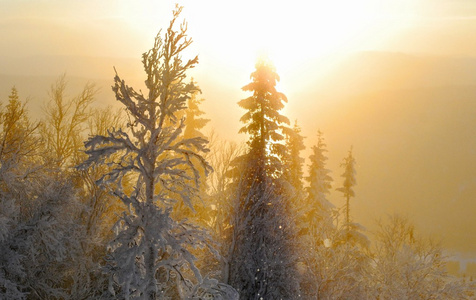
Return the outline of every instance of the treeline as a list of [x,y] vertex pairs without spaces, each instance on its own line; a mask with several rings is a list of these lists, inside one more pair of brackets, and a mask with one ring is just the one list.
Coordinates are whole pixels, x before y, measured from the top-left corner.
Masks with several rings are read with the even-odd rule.
[[[287,98],[275,89],[278,76],[270,61],[260,61],[244,89],[253,95],[238,102],[244,111],[240,132],[249,136],[247,144],[242,146],[202,133],[207,121],[200,109],[200,90],[197,83],[187,77],[187,72],[198,64],[198,57],[183,61],[182,54],[192,41],[186,34],[186,23],[176,25],[181,9],[177,6],[169,26],[163,35],[157,35],[153,48],[142,55],[147,91],[136,91],[116,74],[112,91],[121,106],[120,110],[92,108],[96,92],[94,84],[87,84],[81,93],[73,97],[67,97],[67,80],[63,75],[51,86],[44,116],[37,123],[29,118],[26,102],[21,100],[15,87],[1,108],[0,121],[0,298],[5,299],[396,299],[458,299],[474,297],[474,283],[452,278],[445,270],[446,259],[439,246],[419,236],[409,221],[397,216],[381,222],[371,244],[362,226],[352,221],[351,207],[356,181],[354,154],[351,147],[342,164],[342,185],[335,186],[326,165],[326,146],[323,133],[318,130],[306,176],[303,169],[304,159],[299,155],[305,146],[297,122],[291,128],[289,119],[280,113]],[[346,204],[341,208],[336,207],[326,199],[331,192],[341,192]]]

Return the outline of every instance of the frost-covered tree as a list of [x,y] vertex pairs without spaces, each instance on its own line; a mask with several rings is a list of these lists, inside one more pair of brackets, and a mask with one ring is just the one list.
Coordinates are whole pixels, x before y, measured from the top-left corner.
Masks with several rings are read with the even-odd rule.
[[[22,228],[19,224],[21,215],[20,211],[21,207],[18,203],[18,199],[13,199],[9,197],[0,197],[0,270],[0,298],[5,299],[26,299],[28,293],[22,283],[22,279],[25,275],[24,257],[19,250],[19,245],[20,241],[19,234]],[[0,177],[0,179],[5,187],[5,182]],[[2,170],[2,176],[5,170]]]
[[367,285],[371,288],[372,293],[370,297],[376,299],[469,299],[466,288],[463,282],[452,277],[446,272],[446,257],[441,248],[437,243],[424,239],[418,235],[413,225],[405,218],[398,216],[392,216],[385,222],[380,221],[375,237],[375,244],[371,252],[372,268],[369,274]]
[[[312,153],[309,157],[310,161],[309,170],[309,174],[306,178],[309,185],[306,189],[307,193],[307,204],[306,219],[310,226],[307,228],[311,231],[315,231],[311,234],[316,237],[316,233],[321,237],[315,241],[323,242],[323,240],[327,238],[326,236],[333,227],[333,210],[335,207],[327,198],[332,187],[332,179],[330,175],[331,171],[326,168],[326,164],[327,158],[326,154],[327,150],[323,135],[321,131],[318,131],[317,138],[317,144],[312,147]],[[312,226],[318,226],[315,228]]]
[[305,160],[300,156],[300,152],[305,149],[304,138],[301,134],[301,129],[298,124],[296,120],[294,125],[292,129],[285,131],[286,141],[286,153],[283,158],[283,165],[285,166],[283,172],[283,177],[294,189],[293,193],[298,195],[302,194],[303,188],[302,180],[303,176],[302,166]]
[[[71,183],[71,177],[60,173],[53,167],[41,164],[39,149],[41,145],[37,125],[33,125],[27,114],[26,106],[19,101],[16,90],[14,90],[1,117],[2,129],[0,135],[4,152],[0,158],[0,213],[2,221],[2,242],[0,246],[1,257],[0,266],[0,298],[11,299],[60,299],[98,297],[96,288],[84,289],[89,283],[80,276],[85,270],[82,249],[88,239],[81,221],[81,215],[84,210],[76,189]],[[98,282],[97,277],[93,282]]]
[[317,144],[312,147],[312,153],[310,156],[309,175],[305,178],[308,183],[306,188],[307,198],[303,199],[300,209],[300,220],[299,224],[300,228],[301,248],[305,249],[302,254],[302,260],[306,267],[305,277],[303,275],[303,293],[308,297],[324,297],[323,287],[330,278],[334,277],[333,270],[329,270],[332,250],[329,249],[335,234],[336,229],[334,225],[334,205],[327,200],[327,196],[330,192],[332,180],[330,174],[330,170],[326,168],[327,152],[326,145],[321,131],[318,131],[317,138]]
[[265,59],[260,59],[256,65],[256,69],[251,75],[252,82],[241,88],[245,91],[251,91],[253,95],[238,102],[239,106],[247,111],[239,120],[245,124],[238,132],[249,134],[248,147],[249,145],[248,161],[253,161],[254,166],[253,169],[256,172],[258,180],[263,180],[264,177],[270,177],[278,175],[282,172],[281,167],[282,163],[280,159],[285,153],[285,146],[280,142],[284,140],[284,136],[282,130],[285,126],[290,124],[288,118],[278,112],[284,107],[284,102],[288,102],[286,97],[283,93],[276,91],[276,84],[279,79],[274,67],[270,61]]
[[[187,139],[182,136],[186,120],[177,118],[177,114],[186,108],[187,101],[197,89],[193,83],[185,83],[186,73],[198,63],[198,57],[183,62],[181,56],[183,51],[189,47],[192,41],[186,34],[186,23],[181,24],[180,29],[176,30],[175,25],[182,8],[177,6],[163,38],[158,34],[152,49],[143,54],[142,61],[147,76],[145,83],[149,93],[145,95],[130,87],[116,74],[113,90],[117,100],[125,106],[129,119],[127,132],[122,129],[111,129],[107,135],[97,135],[90,138],[85,144],[89,158],[82,166],[83,168],[93,165],[109,165],[111,170],[97,182],[108,188],[128,207],[128,211],[123,213],[115,227],[116,236],[110,244],[110,254],[108,268],[112,278],[110,290],[116,297],[123,298],[157,299],[171,294],[175,297],[186,298],[194,289],[194,283],[202,287],[205,282],[195,264],[195,258],[189,250],[196,247],[207,246],[207,236],[203,230],[182,220],[176,220],[171,217],[173,202],[182,201],[191,207],[197,191],[199,182],[199,173],[196,163],[204,168],[206,175],[210,167],[200,154],[207,151],[205,138],[199,137]],[[131,190],[124,188],[124,176],[134,177],[135,183]],[[222,290],[215,285],[218,295]]]
[[1,126],[0,139],[0,161],[3,163],[14,160],[16,164],[26,159],[31,159],[36,155],[38,155],[38,150],[40,145],[40,141],[37,134],[38,125],[30,121],[26,107],[26,103],[22,103],[20,100],[17,89],[13,87],[6,106],[2,111],[0,117]]
[[[322,134],[319,130],[317,145],[313,146],[313,151],[310,157],[309,174],[306,178],[309,184],[307,188],[308,196],[306,200],[301,228],[302,236],[303,259],[306,269],[302,280],[303,294],[306,299],[366,299],[367,291],[362,283],[368,266],[368,260],[360,247],[368,245],[368,239],[358,229],[359,224],[346,222],[343,226],[338,226],[339,211],[335,209],[334,205],[327,200],[327,196],[330,192],[332,180],[330,172],[326,167],[326,146]],[[355,182],[353,167],[355,160],[351,159],[352,168],[350,168],[353,182]],[[352,185],[347,185],[346,193],[353,193]]]
[[292,249],[295,245],[295,232],[290,212],[289,198],[283,193],[285,185],[282,180],[282,159],[285,155],[284,136],[282,132],[289,120],[279,113],[287,100],[284,94],[276,91],[275,85],[279,78],[270,62],[260,60],[256,65],[256,71],[251,74],[252,81],[242,89],[253,92],[253,95],[239,102],[239,106],[247,110],[240,120],[246,125],[239,132],[249,134],[248,149],[246,154],[237,159],[238,166],[233,170],[234,180],[230,188],[233,206],[233,213],[231,217],[232,229],[227,257],[229,263],[224,273],[230,284],[238,290],[241,299],[291,299],[299,297],[299,283],[296,276],[296,256]]
[[309,174],[306,179],[309,185],[306,189],[308,196],[308,200],[313,203],[312,206],[317,215],[325,213],[329,213],[330,209],[334,208],[334,205],[327,200],[327,195],[329,195],[332,184],[332,178],[330,175],[331,171],[326,168],[326,164],[327,158],[326,154],[327,150],[322,132],[319,130],[317,133],[317,144],[312,147],[312,154],[308,157],[311,163],[309,166]]
[[232,168],[233,162],[236,158],[244,154],[245,144],[243,143],[239,144],[235,142],[226,140],[219,139],[215,132],[211,131],[209,135],[210,145],[210,152],[208,156],[210,163],[214,170],[214,172],[210,174],[208,184],[208,197],[211,210],[209,210],[205,220],[213,235],[215,240],[219,243],[219,249],[222,254],[217,261],[208,264],[208,267],[215,269],[223,282],[228,282],[228,278],[229,264],[228,257],[230,238],[232,231],[231,218],[233,214],[233,197],[229,196],[233,192],[230,186],[232,178],[226,174]]
[[297,259],[295,239],[294,220],[287,215],[290,204],[286,197],[272,189],[276,188],[271,184],[264,187],[264,194],[260,185],[256,183],[250,188],[242,187],[237,191],[246,194],[237,197],[243,202],[234,202],[233,213],[231,220],[233,228],[229,250],[230,263],[228,273],[229,283],[238,290],[241,299],[297,299],[301,297],[297,267]]
[[[180,111],[177,115],[178,119],[184,117],[185,123],[184,121],[183,139],[202,138],[206,138],[204,134],[201,132],[210,120],[202,117],[205,113],[200,108],[200,104],[205,100],[198,98],[200,91],[196,83],[192,78],[191,82],[196,88],[190,96],[187,101],[186,109]],[[210,206],[206,192],[207,188],[207,181],[206,170],[196,162],[192,161],[196,166],[200,176],[199,195],[201,201],[191,209],[191,207],[182,201],[177,201],[177,202],[174,208],[174,214],[182,218],[187,218],[194,221],[196,223],[203,224],[203,222],[209,212]],[[206,160],[208,152],[203,154]],[[192,173],[189,177],[193,177]]]

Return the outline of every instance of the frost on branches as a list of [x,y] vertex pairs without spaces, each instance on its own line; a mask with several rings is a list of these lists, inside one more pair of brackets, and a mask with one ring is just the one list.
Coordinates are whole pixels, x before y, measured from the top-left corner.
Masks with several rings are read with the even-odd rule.
[[235,197],[241,201],[234,201],[232,221],[233,231],[231,239],[229,280],[230,284],[240,292],[240,299],[300,299],[300,289],[296,267],[297,257],[294,247],[294,219],[287,215],[289,208],[289,200],[276,191],[276,186],[269,180],[265,183],[254,182],[250,188],[245,187],[249,185],[244,180],[241,187],[237,189],[238,193],[246,193]]
[[[185,119],[176,117],[186,108],[187,100],[199,89],[191,82],[185,84],[186,72],[198,63],[197,57],[187,61],[182,61],[181,54],[193,41],[186,35],[187,26],[184,21],[176,31],[175,24],[182,8],[177,6],[163,38],[158,34],[153,48],[142,55],[142,62],[148,78],[144,81],[149,93],[144,95],[130,87],[116,74],[113,89],[117,100],[124,105],[129,117],[128,130],[113,129],[103,136],[99,135],[91,137],[85,144],[89,159],[80,167],[85,168],[96,165],[108,165],[111,170],[97,182],[106,187],[128,207],[115,226],[116,237],[110,244],[110,254],[108,268],[112,278],[109,290],[115,297],[124,298],[156,299],[165,297],[180,298],[193,298],[192,292],[200,291],[222,298],[229,291],[227,286],[215,284],[208,279],[204,281],[194,263],[195,259],[190,248],[209,247],[208,236],[205,231],[182,220],[174,220],[171,216],[173,204],[180,200],[193,209],[192,201],[197,195],[200,174],[199,168],[204,170],[205,177],[211,168],[202,156],[207,150],[207,140],[201,137],[183,138]],[[136,183],[128,186],[125,179]]]
[[251,91],[253,95],[240,101],[238,105],[247,110],[240,120],[245,124],[239,132],[249,134],[248,148],[247,153],[237,158],[235,162],[236,168],[231,172],[234,180],[230,185],[233,204],[231,220],[232,230],[230,237],[228,259],[228,282],[240,292],[240,299],[299,299],[300,291],[296,267],[297,257],[294,250],[294,220],[290,213],[290,200],[284,192],[285,181],[282,177],[283,169],[282,159],[286,152],[286,148],[281,142],[285,138],[283,133],[290,120],[279,112],[287,101],[286,96],[276,90],[276,82],[280,79],[270,61],[263,60],[256,63],[256,69],[251,75],[252,82],[243,87],[243,91]]

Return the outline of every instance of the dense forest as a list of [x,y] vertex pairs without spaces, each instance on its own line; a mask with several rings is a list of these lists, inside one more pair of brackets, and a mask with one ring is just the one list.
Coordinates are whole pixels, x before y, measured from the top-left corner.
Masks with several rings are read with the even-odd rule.
[[[281,112],[287,101],[286,95],[277,90],[278,74],[270,60],[259,59],[249,81],[241,88],[250,95],[237,103],[244,113],[240,120],[244,126],[238,132],[247,136],[246,144],[242,145],[202,132],[208,121],[202,109],[199,84],[189,77],[189,70],[198,66],[198,57],[183,60],[182,56],[192,42],[185,22],[179,23],[181,8],[177,7],[168,28],[157,35],[153,47],[142,55],[146,91],[136,90],[116,73],[111,90],[121,108],[96,108],[94,103],[97,90],[94,84],[87,84],[78,95],[68,97],[67,76],[60,76],[50,88],[45,113],[37,123],[29,117],[27,101],[22,100],[20,91],[13,87],[0,112],[0,299],[463,299],[476,297],[474,284],[471,278],[454,278],[446,272],[447,259],[438,243],[419,235],[409,220],[398,215],[381,218],[378,231],[371,235],[359,224],[353,221],[352,208],[357,178],[353,148],[349,145],[348,155],[342,159],[340,178],[332,178],[327,165],[327,146],[323,132],[316,128],[315,141],[307,167],[301,154],[305,148],[298,120],[292,122]],[[344,200],[344,207],[337,207],[327,199],[331,193],[339,193]]]

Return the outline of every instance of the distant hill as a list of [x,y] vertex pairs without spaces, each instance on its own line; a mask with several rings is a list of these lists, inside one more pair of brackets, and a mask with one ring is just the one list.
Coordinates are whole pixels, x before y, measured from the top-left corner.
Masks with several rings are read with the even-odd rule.
[[[351,205],[355,219],[372,230],[375,219],[396,212],[409,216],[424,233],[442,239],[445,246],[454,251],[476,253],[476,143],[476,58],[429,57],[396,53],[367,52],[356,54],[345,60],[324,78],[299,96],[313,104],[293,109],[303,127],[308,147],[314,142],[317,127],[324,131],[329,149],[330,165],[333,171],[334,186],[341,184],[340,175],[342,171],[339,165],[349,147],[353,144],[357,163],[357,175],[356,198]],[[335,193],[332,197],[335,203],[342,204],[341,197]]]
[[48,99],[48,92],[52,86],[62,74],[66,74],[66,79],[68,83],[67,92],[68,96],[74,96],[80,92],[86,83],[90,82],[95,83],[99,90],[96,96],[97,102],[103,105],[115,105],[116,102],[111,88],[115,74],[114,67],[121,76],[130,84],[134,86],[142,86],[142,67],[140,59],[118,58],[84,57],[76,56],[33,56],[29,57],[0,57],[0,101],[6,101],[13,85],[17,88],[22,99],[29,99],[29,109],[34,114],[42,109],[43,105]]
[[317,84],[317,88],[323,92],[330,92],[345,95],[354,95],[383,90],[391,90],[414,89],[429,87],[460,86],[476,85],[476,57],[446,57],[385,52],[360,52],[340,61],[337,67],[330,71],[327,76]]
[[100,57],[66,56],[57,56],[37,55],[39,56],[15,57],[5,57],[0,56],[0,74],[9,75],[34,76],[57,76],[64,73],[76,77],[82,77],[90,79],[106,79],[113,78],[114,74],[114,66],[119,73],[126,73],[134,77],[142,74],[142,66],[139,58],[135,59],[136,58]]
[[326,135],[332,160],[335,180],[340,184],[341,180],[338,176],[343,171],[337,166],[349,146],[353,144],[357,161],[357,196],[352,205],[356,220],[371,228],[375,218],[396,212],[407,215],[427,234],[444,238],[444,244],[450,248],[460,251],[476,251],[476,220],[473,216],[476,211],[476,148],[476,86],[468,87],[424,88],[411,90],[389,91],[356,96],[348,100],[347,104],[336,108],[326,122],[320,126]]

